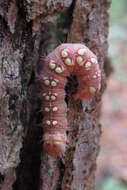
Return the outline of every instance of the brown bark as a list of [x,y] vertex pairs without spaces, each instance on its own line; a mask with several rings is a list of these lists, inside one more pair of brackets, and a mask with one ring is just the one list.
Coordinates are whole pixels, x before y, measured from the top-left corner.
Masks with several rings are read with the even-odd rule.
[[[101,97],[105,88],[104,61],[107,56],[108,14],[108,9],[110,4],[110,0],[55,0],[47,0],[43,1],[37,0],[10,0],[1,0],[0,5],[1,9],[0,14],[0,87],[0,175],[0,190],[25,190],[30,189],[49,190],[95,190],[95,180],[96,160],[99,149],[99,141],[101,130],[99,122]],[[71,94],[75,92],[76,83],[74,76],[69,80],[66,89],[68,109],[68,138],[66,151],[62,158],[53,158],[45,154],[42,149],[42,135],[43,131],[41,124],[43,116],[40,111],[41,104],[39,96],[40,91],[39,76],[44,61],[44,57],[58,45],[63,42],[79,42],[84,43],[97,55],[102,73],[102,84],[100,92],[92,100],[76,101],[72,98]]]

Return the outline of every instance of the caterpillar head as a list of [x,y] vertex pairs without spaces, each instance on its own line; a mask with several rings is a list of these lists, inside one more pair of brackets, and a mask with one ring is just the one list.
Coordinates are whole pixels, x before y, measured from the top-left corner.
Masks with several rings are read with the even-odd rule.
[[50,134],[49,133],[45,133],[43,137],[44,138],[44,142],[43,147],[45,152],[50,155],[54,157],[59,157],[63,155],[65,151],[66,143],[66,135],[65,133],[61,133],[59,130],[59,132],[55,132]]

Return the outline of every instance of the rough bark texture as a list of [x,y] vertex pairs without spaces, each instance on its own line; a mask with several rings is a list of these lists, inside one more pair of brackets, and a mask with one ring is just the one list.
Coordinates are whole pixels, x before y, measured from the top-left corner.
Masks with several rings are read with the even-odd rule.
[[[105,88],[105,76],[103,71],[104,65],[104,61],[107,55],[108,13],[108,9],[110,4],[110,0],[44,0],[1,0],[0,3],[0,89],[0,190],[56,190],[60,189],[65,190],[95,190],[95,180],[96,160],[99,149],[99,141],[101,130],[99,122],[101,97]],[[42,149],[42,137],[43,131],[41,124],[43,117],[40,111],[41,104],[39,96],[40,91],[39,76],[46,55],[58,45],[63,42],[79,42],[84,43],[97,55],[102,71],[102,86],[100,91],[92,100],[74,101],[71,95],[76,91],[76,84],[74,76],[69,80],[66,89],[67,96],[66,101],[68,105],[68,138],[66,151],[62,158],[53,158],[45,154]]]

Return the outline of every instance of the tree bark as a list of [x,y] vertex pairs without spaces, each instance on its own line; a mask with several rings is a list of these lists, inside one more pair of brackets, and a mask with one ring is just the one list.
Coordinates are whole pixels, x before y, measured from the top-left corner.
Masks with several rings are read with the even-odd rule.
[[[0,42],[0,108],[0,190],[30,190],[56,190],[60,189],[65,190],[95,190],[95,182],[96,160],[99,150],[99,141],[101,133],[101,127],[99,123],[101,101],[101,97],[105,88],[105,84],[104,61],[107,56],[107,52],[108,46],[107,41],[109,16],[108,15],[108,9],[110,5],[110,0],[43,0],[45,1],[37,0],[0,0]],[[75,91],[75,78],[73,77],[69,80],[66,89],[66,100],[68,108],[68,112],[67,117],[68,121],[67,142],[66,151],[62,158],[55,159],[45,154],[42,147],[43,139],[42,140],[43,130],[41,123],[43,118],[41,111],[41,102],[39,96],[41,88],[39,81],[39,76],[43,68],[44,57],[57,46],[65,42],[83,43],[87,46],[97,55],[102,73],[102,80],[101,89],[92,100],[76,101],[71,96]]]

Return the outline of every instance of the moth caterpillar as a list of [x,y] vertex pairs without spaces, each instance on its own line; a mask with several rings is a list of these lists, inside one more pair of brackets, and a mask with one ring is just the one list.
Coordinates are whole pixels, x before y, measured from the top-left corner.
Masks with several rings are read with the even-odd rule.
[[67,82],[67,77],[72,73],[77,76],[78,86],[77,92],[74,96],[75,98],[84,99],[89,99],[93,97],[99,89],[101,80],[101,71],[100,71],[96,56],[83,44],[75,44],[67,43],[59,46],[48,55],[45,60],[43,70],[40,76],[40,81],[42,85],[41,97],[42,103],[42,111],[44,116],[43,121],[44,136],[43,137],[44,142],[43,146],[45,151],[50,155],[54,157],[61,156],[65,152],[66,140],[67,118],[66,120],[67,106],[64,100],[65,98],[65,91],[64,89]]

